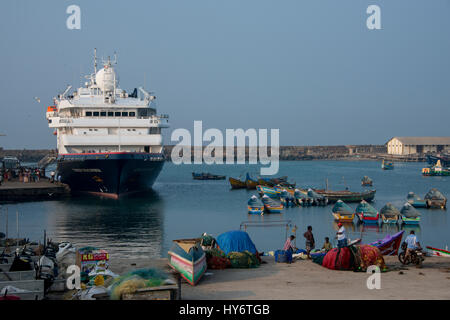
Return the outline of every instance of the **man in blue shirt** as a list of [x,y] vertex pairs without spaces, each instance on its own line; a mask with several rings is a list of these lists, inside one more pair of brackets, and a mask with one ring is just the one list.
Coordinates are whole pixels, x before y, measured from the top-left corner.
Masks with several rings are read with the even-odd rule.
[[405,255],[405,262],[409,256],[411,251],[416,249],[421,248],[420,243],[418,240],[417,236],[416,236],[414,231],[412,230],[408,236],[406,237],[405,241],[407,245],[407,249]]

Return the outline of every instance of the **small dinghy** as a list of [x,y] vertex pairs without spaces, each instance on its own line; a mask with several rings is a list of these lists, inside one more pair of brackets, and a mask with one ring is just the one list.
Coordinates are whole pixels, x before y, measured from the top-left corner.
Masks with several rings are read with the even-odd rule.
[[191,285],[196,285],[205,272],[207,267],[206,262],[206,256],[201,246],[201,239],[181,239],[179,240],[173,240],[173,244],[170,250],[168,251],[169,265],[175,270]]
[[422,199],[413,192],[409,192],[407,196],[407,200],[413,207],[418,208],[423,208],[427,207],[426,201],[423,199]]
[[377,210],[364,200],[362,200],[355,210],[355,212],[360,222],[364,223],[365,224],[378,224],[379,218],[379,213]]
[[265,211],[268,213],[281,213],[283,209],[283,207],[282,203],[273,199],[272,199],[266,195],[265,194],[262,198],[262,201],[264,205]]
[[410,203],[406,202],[402,208],[400,212],[401,214],[401,219],[403,223],[404,224],[411,225],[415,225],[419,224],[421,219],[420,217],[421,215],[419,211],[413,207]]
[[394,206],[390,203],[387,203],[380,211],[381,218],[383,223],[388,224],[397,224],[400,217],[400,211]]

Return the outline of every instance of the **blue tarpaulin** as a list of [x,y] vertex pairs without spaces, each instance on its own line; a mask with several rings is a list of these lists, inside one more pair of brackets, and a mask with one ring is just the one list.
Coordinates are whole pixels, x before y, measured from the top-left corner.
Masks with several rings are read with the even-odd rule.
[[233,252],[242,252],[246,250],[254,254],[258,253],[254,244],[250,238],[247,232],[241,231],[230,231],[222,234],[217,237],[216,242],[220,249],[226,254]]

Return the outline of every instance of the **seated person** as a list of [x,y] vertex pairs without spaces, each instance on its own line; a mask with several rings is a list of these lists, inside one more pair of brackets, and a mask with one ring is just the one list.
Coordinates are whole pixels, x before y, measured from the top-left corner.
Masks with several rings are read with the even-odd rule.
[[332,244],[329,241],[329,237],[325,237],[325,242],[322,248],[322,250],[326,251],[327,252],[333,248]]

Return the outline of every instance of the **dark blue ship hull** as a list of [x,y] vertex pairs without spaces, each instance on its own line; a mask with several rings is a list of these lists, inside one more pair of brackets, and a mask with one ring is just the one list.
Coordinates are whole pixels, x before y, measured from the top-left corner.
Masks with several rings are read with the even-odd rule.
[[69,185],[73,193],[87,193],[115,198],[126,194],[146,191],[150,189],[158,176],[164,164],[164,156],[160,154],[117,152],[114,153],[65,154],[58,157],[57,166],[57,175],[62,183]]

